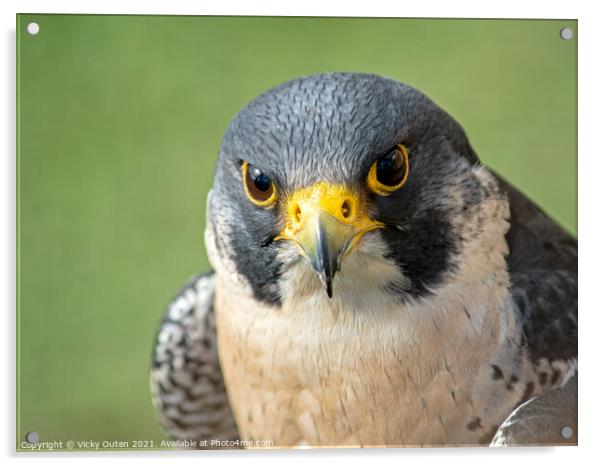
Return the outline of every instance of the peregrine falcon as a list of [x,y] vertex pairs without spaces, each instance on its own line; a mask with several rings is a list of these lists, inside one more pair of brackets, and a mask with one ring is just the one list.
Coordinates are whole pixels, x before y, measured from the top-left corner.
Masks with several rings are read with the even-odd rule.
[[532,202],[480,162],[460,124],[427,97],[410,86],[372,74],[328,73],[297,79],[271,89],[245,106],[229,124],[219,152],[213,187],[208,197],[205,243],[214,272],[193,278],[170,304],[156,339],[151,374],[153,401],[167,433],[176,439],[213,440],[212,446],[417,446],[576,443],[577,299],[577,242]]

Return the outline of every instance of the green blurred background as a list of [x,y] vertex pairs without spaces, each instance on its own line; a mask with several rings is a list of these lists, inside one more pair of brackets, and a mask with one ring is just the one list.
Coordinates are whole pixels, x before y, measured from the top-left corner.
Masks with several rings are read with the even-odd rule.
[[[364,71],[392,77],[420,88],[461,122],[482,160],[519,187],[569,230],[576,234],[576,40],[560,40],[560,28],[577,26],[576,21],[372,19],[23,15],[17,17],[18,65],[18,260],[18,441],[29,431],[38,431],[41,440],[164,440],[150,402],[147,376],[154,333],[167,301],[192,274],[209,268],[202,241],[204,207],[222,134],[233,115],[254,96],[286,80],[323,71]],[[38,36],[26,34],[26,25],[33,20],[41,26]]]

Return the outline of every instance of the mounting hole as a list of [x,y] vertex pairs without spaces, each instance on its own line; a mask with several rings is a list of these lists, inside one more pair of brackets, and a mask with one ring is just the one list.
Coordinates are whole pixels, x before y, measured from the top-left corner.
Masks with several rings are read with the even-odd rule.
[[30,444],[37,444],[39,441],[39,435],[37,432],[33,431],[26,433],[25,438],[26,442]]
[[561,436],[565,439],[570,439],[573,435],[573,430],[570,426],[566,426],[561,429]]
[[27,25],[27,32],[31,35],[37,35],[39,32],[40,28],[37,22],[32,22]]
[[573,31],[571,28],[565,27],[567,28],[562,28],[560,31],[560,37],[564,40],[571,40],[573,37]]

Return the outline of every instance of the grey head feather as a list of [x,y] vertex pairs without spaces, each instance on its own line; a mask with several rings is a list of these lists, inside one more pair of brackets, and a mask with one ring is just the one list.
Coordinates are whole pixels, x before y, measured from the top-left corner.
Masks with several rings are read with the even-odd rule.
[[250,163],[265,171],[280,184],[294,190],[321,180],[337,183],[361,182],[366,169],[379,156],[401,141],[409,145],[422,139],[441,135],[473,164],[477,161],[476,154],[471,149],[461,127],[444,111],[423,94],[408,85],[375,75],[354,73],[328,73],[297,79],[278,86],[259,96],[242,109],[231,123],[224,137],[220,153],[220,161],[235,161],[242,156]]

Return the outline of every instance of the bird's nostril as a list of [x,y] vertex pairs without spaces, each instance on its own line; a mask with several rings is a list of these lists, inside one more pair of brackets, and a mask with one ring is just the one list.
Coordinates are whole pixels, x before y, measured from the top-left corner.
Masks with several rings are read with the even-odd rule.
[[346,200],[342,203],[341,210],[341,211],[343,218],[347,218],[351,216],[352,212],[351,207],[351,203],[347,200]]
[[299,205],[298,204],[294,206],[293,216],[294,220],[296,223],[300,223],[301,221],[301,210]]

